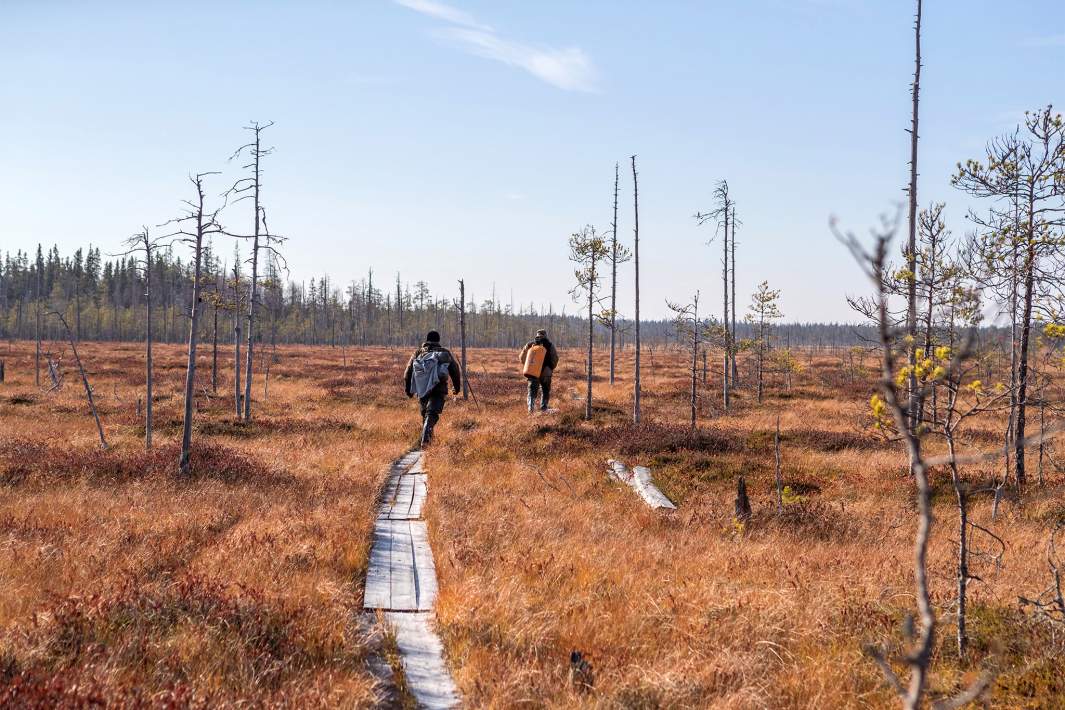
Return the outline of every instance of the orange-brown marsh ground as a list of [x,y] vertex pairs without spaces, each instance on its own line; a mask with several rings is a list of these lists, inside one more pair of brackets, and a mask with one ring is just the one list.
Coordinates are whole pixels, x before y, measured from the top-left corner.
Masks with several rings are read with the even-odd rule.
[[[905,616],[913,610],[912,547],[916,520],[913,489],[900,448],[873,435],[868,409],[874,376],[845,351],[803,352],[791,389],[772,376],[764,403],[757,404],[746,362],[731,413],[721,413],[716,373],[701,391],[699,431],[688,432],[686,364],[682,352],[658,348],[644,356],[644,425],[631,426],[631,351],[622,354],[617,384],[606,383],[605,353],[596,352],[595,418],[583,422],[582,351],[566,349],[555,382],[555,414],[529,416],[514,351],[471,350],[470,371],[476,402],[451,400],[428,458],[432,489],[427,511],[440,585],[436,619],[449,664],[468,705],[482,707],[880,707],[893,702],[879,672],[862,650],[867,643],[899,646]],[[359,619],[373,505],[388,463],[412,445],[419,424],[399,382],[407,350],[283,347],[271,364],[268,393],[257,376],[250,425],[234,419],[228,351],[222,359],[218,393],[211,394],[210,353],[201,351],[192,476],[175,473],[184,367],[183,347],[157,348],[156,447],[146,454],[137,407],[143,395],[143,355],[138,344],[85,343],[81,347],[111,448],[102,452],[69,354],[62,389],[52,392],[33,387],[33,343],[0,344],[8,381],[0,386],[0,698],[39,706],[100,700],[115,705],[373,705],[388,692],[367,661],[382,643]],[[1017,596],[1037,594],[1050,582],[1042,553],[1049,528],[1065,516],[1065,479],[1047,462],[1044,484],[1004,500],[993,523],[990,497],[976,497],[971,515],[1007,542],[1001,564],[975,558],[970,597],[971,654],[961,661],[953,646],[956,512],[947,473],[934,471],[936,517],[929,570],[939,625],[931,691],[944,695],[989,668],[997,674],[989,702],[995,707],[1052,707],[1065,696],[1062,637],[1018,607]],[[630,490],[607,481],[605,459],[650,466],[659,485],[680,507],[674,514],[648,510]],[[784,477],[791,495],[782,515],[775,511],[773,431],[780,416]],[[736,477],[745,475],[755,514],[744,527],[732,519]],[[595,679],[590,689],[575,687],[568,675],[572,649],[590,659]],[[970,427],[968,446],[996,447],[999,423],[988,418]],[[965,471],[973,481],[990,480],[990,464]]]

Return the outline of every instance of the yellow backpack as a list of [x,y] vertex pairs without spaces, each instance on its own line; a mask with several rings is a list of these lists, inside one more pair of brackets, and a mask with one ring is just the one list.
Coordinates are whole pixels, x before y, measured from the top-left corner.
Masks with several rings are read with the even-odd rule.
[[542,373],[547,354],[547,349],[545,345],[535,344],[527,352],[524,364],[523,371],[524,376],[534,378],[539,378]]

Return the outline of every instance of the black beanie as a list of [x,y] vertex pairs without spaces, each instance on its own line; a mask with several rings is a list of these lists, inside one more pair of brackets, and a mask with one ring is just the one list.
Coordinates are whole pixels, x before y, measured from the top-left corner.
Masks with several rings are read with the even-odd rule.
[[426,341],[432,343],[440,343],[440,335],[436,330],[432,330],[428,332],[426,337]]

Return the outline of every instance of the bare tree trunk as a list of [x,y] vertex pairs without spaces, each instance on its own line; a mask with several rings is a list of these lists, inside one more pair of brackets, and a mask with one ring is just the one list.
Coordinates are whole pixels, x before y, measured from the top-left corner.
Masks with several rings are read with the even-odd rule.
[[216,394],[218,385],[218,304],[216,300],[212,308],[213,318],[212,341],[212,392]]
[[[908,427],[911,431],[917,429],[919,416],[918,407],[917,384],[915,372],[916,354],[912,343],[916,343],[917,314],[916,291],[916,261],[918,148],[919,102],[921,64],[921,38],[922,0],[917,0],[915,23],[915,65],[912,89],[912,114],[910,131],[911,136],[908,229],[908,237],[906,258],[909,275],[907,291],[907,331],[911,343],[908,354],[910,373],[908,384],[909,388],[909,412]],[[915,462],[911,457],[910,466],[912,475]]]
[[634,248],[635,282],[635,327],[634,331],[635,353],[634,384],[634,403],[633,416],[635,424],[639,424],[641,417],[641,367],[640,310],[639,263],[639,231],[638,208],[638,186],[635,155],[631,155],[634,186]]
[[764,361],[764,354],[766,345],[765,338],[765,329],[764,318],[760,316],[758,337],[757,366],[757,400],[760,405],[763,400],[763,383]]
[[1025,461],[1025,437],[1028,381],[1029,375],[1029,360],[1030,338],[1034,290],[1034,247],[1030,242],[1025,262],[1025,276],[1023,310],[1021,321],[1021,337],[1018,361],[1018,375],[1016,419],[1014,440],[1015,478],[1018,488],[1023,488],[1026,482]]
[[153,417],[153,372],[151,286],[151,247],[146,229],[144,234],[145,256],[145,302],[146,324],[146,396],[145,419],[145,445],[147,450],[152,449]]
[[778,512],[783,512],[783,493],[782,470],[781,442],[780,431],[780,415],[778,414],[776,418],[776,428],[774,436],[775,466],[775,480],[777,496],[777,502]]
[[203,237],[207,226],[205,222],[204,207],[205,198],[202,175],[196,175],[195,182],[197,193],[197,203],[195,215],[196,229],[194,236],[194,260],[188,350],[188,359],[185,391],[182,442],[179,463],[179,473],[185,477],[191,474],[191,446],[195,385],[196,361],[199,326]]
[[1011,287],[1010,302],[1011,314],[1010,389],[1009,417],[1006,436],[1007,440],[1007,450],[1004,461],[1003,482],[1009,479],[1012,458],[1008,449],[1015,430],[1017,403],[1018,345],[1018,308],[1019,304],[1018,273],[1018,256],[1019,246],[1015,241],[1013,248],[1013,263],[1011,271]]
[[724,341],[722,393],[724,410],[728,413],[730,404],[730,396],[731,356],[732,346],[729,322],[730,313],[729,306],[729,225],[731,216],[727,203],[724,210],[723,250],[723,269],[722,273],[723,283],[723,315]]
[[732,233],[730,245],[731,263],[731,317],[730,340],[733,345],[733,352],[731,358],[732,367],[731,372],[732,383],[733,387],[738,386],[738,370],[735,350],[737,341],[736,326],[737,321],[736,316],[736,307],[737,303],[736,292],[736,267],[735,263],[736,245],[736,224],[735,207],[732,208]]
[[75,333],[76,339],[79,343],[81,340],[81,311],[80,288],[81,277],[79,272],[74,274],[75,300]]
[[967,632],[967,583],[969,578],[968,559],[969,550],[968,529],[969,525],[967,508],[968,504],[967,494],[964,489],[959,486],[956,490],[957,501],[959,514],[959,543],[957,579],[957,617],[956,640],[959,658],[964,659],[966,655],[968,643]]
[[460,356],[462,375],[462,395],[464,400],[468,399],[469,390],[467,379],[467,359],[466,328],[465,293],[464,280],[459,280],[460,292],[460,307],[459,311],[460,321]]
[[233,315],[234,343],[234,406],[237,419],[241,419],[243,413],[242,398],[243,394],[241,383],[241,337],[239,272],[236,264],[233,273],[234,281],[233,292],[234,296]]
[[593,257],[590,268],[590,280],[588,290],[588,328],[587,351],[586,390],[586,396],[585,419],[590,420],[592,416],[592,394],[593,360],[594,316],[593,312],[595,297],[596,265]]
[[93,398],[92,389],[89,383],[72,333],[64,317],[57,311],[53,311],[54,315],[60,320],[67,334],[85,391],[88,403],[97,428],[98,434],[102,448],[106,450],[108,447],[105,437],[104,432]]
[[245,421],[250,421],[254,338],[257,294],[258,260],[260,232],[260,159],[261,155],[260,144],[260,129],[257,125],[255,129],[253,178],[254,226],[251,265],[251,276],[249,286],[248,322],[246,362],[246,370],[244,388],[243,417]]
[[42,279],[43,262],[39,256],[40,252],[40,244],[38,247],[38,256],[36,269],[37,273],[36,285],[35,312],[35,386],[40,388],[40,380],[41,334],[41,292],[43,288]]
[[696,295],[693,304],[693,321],[692,338],[690,396],[690,426],[693,433],[696,429],[697,421],[697,373],[699,346],[698,294]]
[[615,168],[615,180],[613,210],[611,264],[612,268],[611,285],[610,330],[610,345],[609,382],[612,386],[615,382],[615,366],[617,295],[617,266],[619,257],[617,227],[618,197],[619,175],[619,165],[616,161]]

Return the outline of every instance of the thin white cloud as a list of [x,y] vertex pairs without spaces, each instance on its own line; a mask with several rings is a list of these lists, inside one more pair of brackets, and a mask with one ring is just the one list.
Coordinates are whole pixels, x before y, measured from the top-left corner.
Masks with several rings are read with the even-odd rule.
[[456,41],[472,54],[520,68],[548,83],[566,90],[579,91],[595,91],[596,70],[586,54],[580,48],[540,48],[505,39],[494,33],[466,28],[453,27],[442,30],[439,35]]
[[455,43],[472,54],[521,69],[549,84],[565,90],[591,92],[596,91],[597,73],[593,63],[583,50],[577,47],[561,48],[534,46],[502,37],[491,27],[478,22],[471,14],[452,6],[430,0],[392,0],[397,4],[446,22],[451,26],[437,30],[435,34]]
[[397,4],[425,15],[454,24],[489,32],[493,31],[491,27],[480,23],[470,14],[452,6],[430,0],[393,0]]
[[1033,48],[1056,47],[1065,47],[1065,34],[1028,38],[1022,42],[1022,46]]

